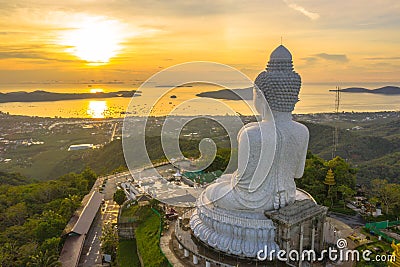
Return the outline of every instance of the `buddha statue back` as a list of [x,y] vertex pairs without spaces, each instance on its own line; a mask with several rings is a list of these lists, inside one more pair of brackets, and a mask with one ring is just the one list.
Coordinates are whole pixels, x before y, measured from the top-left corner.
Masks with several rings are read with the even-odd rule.
[[253,94],[255,107],[262,117],[262,121],[245,125],[238,133],[238,169],[232,174],[226,174],[205,189],[197,200],[197,207],[190,221],[191,227],[195,236],[204,242],[218,249],[231,254],[252,257],[267,244],[270,249],[278,249],[274,239],[275,235],[273,222],[264,216],[264,212],[279,209],[295,202],[296,198],[296,187],[294,179],[299,178],[303,175],[309,136],[308,129],[303,125],[292,120],[292,112],[297,101],[301,85],[301,78],[293,69],[292,57],[290,53],[284,46],[280,45],[271,54],[266,70],[260,73],[256,79]]

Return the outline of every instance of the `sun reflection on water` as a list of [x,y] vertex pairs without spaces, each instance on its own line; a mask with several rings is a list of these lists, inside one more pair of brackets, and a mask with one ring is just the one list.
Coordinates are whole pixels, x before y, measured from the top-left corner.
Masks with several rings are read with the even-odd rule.
[[102,93],[105,91],[103,89],[99,88],[92,88],[91,90],[90,88],[90,93]]
[[104,118],[105,116],[105,112],[108,110],[107,101],[90,101],[88,106],[87,113],[91,118]]

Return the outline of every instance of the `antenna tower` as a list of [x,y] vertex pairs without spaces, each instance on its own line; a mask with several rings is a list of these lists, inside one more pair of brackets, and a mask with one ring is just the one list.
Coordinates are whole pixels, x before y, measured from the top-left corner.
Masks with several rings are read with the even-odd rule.
[[341,90],[339,86],[337,86],[335,90],[335,121],[334,126],[335,124],[333,135],[333,142],[332,155],[332,159],[336,157],[337,149],[338,148],[339,136],[338,125],[339,117],[340,99],[341,95],[340,97]]

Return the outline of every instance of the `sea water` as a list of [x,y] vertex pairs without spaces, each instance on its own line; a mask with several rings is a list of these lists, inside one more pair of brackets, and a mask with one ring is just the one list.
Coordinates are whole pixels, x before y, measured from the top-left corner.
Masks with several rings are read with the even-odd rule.
[[[215,100],[211,102],[195,95],[202,92],[222,90],[217,86],[198,84],[190,87],[182,87],[176,88],[161,96],[160,89],[156,87],[147,89],[133,98],[113,97],[115,98],[67,100],[44,102],[22,102],[0,103],[0,111],[12,114],[44,117],[85,118],[101,118],[110,117],[117,118],[125,116],[128,106],[131,102],[129,112],[135,115],[144,116],[149,114],[157,116],[167,115],[173,112],[180,115],[212,115],[241,114],[245,115],[253,113],[249,108],[250,100],[246,101],[228,100]],[[400,83],[345,83],[341,84],[329,83],[303,83],[299,98],[294,112],[299,114],[331,112],[335,111],[335,92],[329,92],[338,85],[342,88],[353,87],[363,87],[371,89],[389,85],[400,86]],[[113,92],[125,90],[136,90],[140,86],[129,84],[59,84],[50,83],[46,84],[0,84],[0,93],[22,91],[31,92],[37,90],[59,93],[84,93],[96,91]],[[341,93],[340,104],[340,111],[353,112],[400,111],[400,95],[384,95],[365,93]],[[157,102],[153,103],[155,97],[159,98]]]

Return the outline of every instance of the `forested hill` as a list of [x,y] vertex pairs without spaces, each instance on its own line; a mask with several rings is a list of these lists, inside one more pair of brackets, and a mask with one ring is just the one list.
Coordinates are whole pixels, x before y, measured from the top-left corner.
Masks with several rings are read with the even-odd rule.
[[[388,138],[385,136],[381,136],[373,135],[364,131],[356,130],[339,129],[339,140],[336,155],[341,157],[355,164],[359,164],[382,157],[400,150],[400,132],[398,137]],[[308,128],[310,132],[309,150],[325,159],[330,159],[332,156],[332,147],[334,127],[322,124],[304,123]],[[400,130],[397,129],[398,133]]]
[[61,234],[66,225],[77,208],[81,205],[81,201],[84,195],[88,193],[96,180],[96,176],[91,170],[86,170],[80,174],[70,174],[62,176],[55,180],[36,182],[25,184],[28,179],[19,175],[0,172],[0,266],[59,266],[57,262],[62,243]]
[[[400,119],[384,120],[364,121],[357,121],[350,123],[345,123],[339,124],[339,143],[336,155],[340,156],[357,168],[357,183],[369,185],[373,179],[385,179],[392,183],[400,183]],[[305,123],[310,131],[310,139],[309,150],[318,155],[326,159],[331,158],[332,152],[333,127],[325,124]]]
[[32,182],[33,180],[23,176],[21,174],[15,173],[8,173],[0,171],[0,185],[12,185],[10,186],[22,185],[27,184]]

